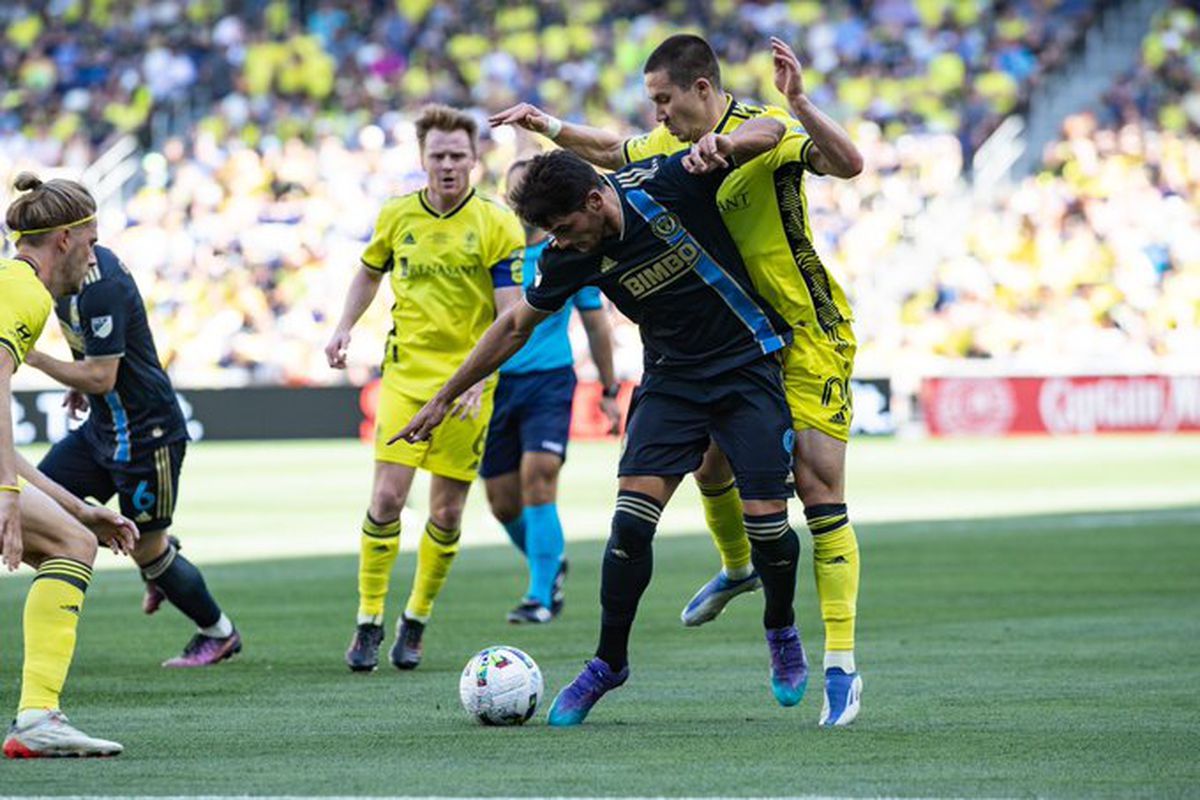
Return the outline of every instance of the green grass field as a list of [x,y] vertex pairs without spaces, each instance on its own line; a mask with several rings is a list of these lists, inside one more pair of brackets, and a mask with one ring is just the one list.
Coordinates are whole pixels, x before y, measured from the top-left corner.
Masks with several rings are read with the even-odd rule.
[[[368,451],[349,443],[195,446],[185,469],[178,529],[246,638],[247,650],[234,662],[199,673],[166,672],[156,665],[186,641],[189,625],[169,609],[148,620],[138,612],[139,584],[129,570],[100,572],[89,593],[65,706],[82,728],[124,742],[127,754],[113,761],[0,763],[0,795],[715,795],[1185,797],[1200,793],[1200,438],[855,443],[851,473],[864,566],[858,651],[865,682],[864,714],[850,730],[819,730],[820,678],[798,709],[779,709],[770,695],[759,596],[738,600],[721,619],[699,630],[681,628],[678,610],[716,563],[710,543],[693,522],[691,489],[680,495],[656,551],[655,576],[634,629],[631,682],[604,700],[580,729],[550,730],[542,712],[524,729],[483,729],[468,719],[457,701],[458,672],[474,650],[494,642],[516,645],[536,657],[547,677],[547,702],[591,653],[598,624],[599,541],[613,491],[611,445],[577,447],[565,478],[564,513],[573,537],[567,611],[554,625],[532,629],[507,626],[502,619],[525,585],[517,557],[473,507],[482,546],[465,548],[438,606],[419,671],[351,675],[342,664],[355,602],[354,528],[365,501]],[[11,621],[0,629],[0,709],[16,705],[20,606],[29,576],[0,580],[0,600]],[[797,607],[812,661],[820,663],[821,631],[810,571],[802,568]],[[395,614],[407,590],[413,555],[405,552],[397,565],[389,613]]]

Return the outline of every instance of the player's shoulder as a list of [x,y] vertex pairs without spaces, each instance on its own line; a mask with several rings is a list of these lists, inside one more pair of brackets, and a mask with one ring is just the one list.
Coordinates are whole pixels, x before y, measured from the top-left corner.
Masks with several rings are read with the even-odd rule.
[[407,213],[421,209],[420,189],[388,197],[380,206],[379,216],[380,220],[394,219]]
[[11,312],[17,312],[27,308],[40,314],[51,306],[53,301],[51,296],[27,261],[17,259],[0,258],[0,281],[5,285],[0,295],[0,307]]
[[684,142],[670,132],[665,125],[661,124],[651,130],[624,140],[622,147],[623,155],[628,165],[653,156],[670,154],[688,148],[688,143]]
[[104,246],[98,245],[94,248],[96,262],[86,275],[80,291],[80,296],[96,291],[94,287],[101,286],[108,288],[116,286],[128,290],[133,289],[135,283],[128,268],[115,252]]
[[515,213],[504,203],[498,198],[490,194],[476,190],[471,202],[475,204],[479,212],[487,218],[507,223],[517,219]]

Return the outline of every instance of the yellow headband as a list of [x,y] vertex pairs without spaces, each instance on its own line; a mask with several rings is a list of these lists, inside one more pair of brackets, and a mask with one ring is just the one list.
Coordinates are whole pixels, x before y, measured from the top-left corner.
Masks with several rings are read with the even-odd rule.
[[7,237],[10,242],[15,244],[24,236],[34,235],[53,231],[61,229],[69,229],[86,224],[96,219],[96,214],[94,213],[79,220],[70,223],[52,226],[38,229],[20,230],[15,230],[9,233]]

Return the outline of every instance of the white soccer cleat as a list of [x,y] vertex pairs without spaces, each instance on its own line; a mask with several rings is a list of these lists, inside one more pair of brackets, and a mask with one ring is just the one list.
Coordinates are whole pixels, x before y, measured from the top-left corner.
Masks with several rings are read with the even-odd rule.
[[116,756],[123,752],[123,746],[119,743],[91,737],[69,724],[67,717],[60,710],[46,712],[24,726],[12,725],[4,741],[3,750],[5,757],[13,759],[72,757],[101,757]]
[[762,584],[757,572],[753,572],[747,577],[740,579],[730,579],[722,569],[694,595],[681,613],[681,620],[684,625],[690,627],[700,626],[716,618],[730,601],[740,594],[758,590]]
[[831,667],[825,671],[825,694],[822,712],[818,724],[823,727],[846,726],[855,720],[860,710],[863,681],[858,672],[848,674],[839,667]]

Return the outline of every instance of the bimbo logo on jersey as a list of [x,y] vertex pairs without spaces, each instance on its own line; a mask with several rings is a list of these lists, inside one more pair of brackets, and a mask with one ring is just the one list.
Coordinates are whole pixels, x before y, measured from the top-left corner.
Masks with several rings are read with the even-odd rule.
[[636,298],[646,297],[674,281],[694,266],[700,258],[700,249],[694,244],[686,240],[681,242],[670,250],[661,258],[644,267],[635,268],[620,279],[622,286]]

